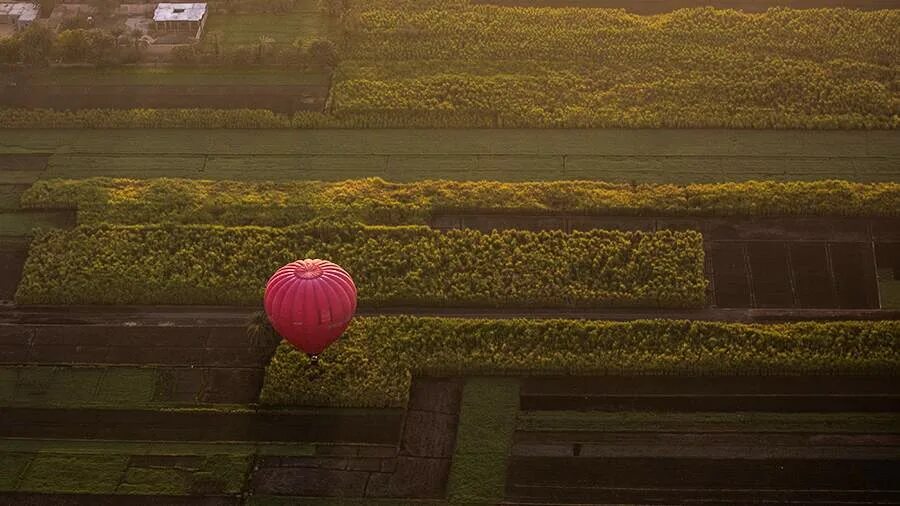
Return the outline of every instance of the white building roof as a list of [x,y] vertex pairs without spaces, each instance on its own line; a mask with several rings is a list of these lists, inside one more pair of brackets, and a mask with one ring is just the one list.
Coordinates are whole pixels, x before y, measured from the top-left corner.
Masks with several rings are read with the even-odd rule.
[[153,16],[154,21],[200,21],[206,13],[207,7],[207,3],[159,3],[156,8]]
[[39,15],[39,8],[36,4],[30,3],[0,3],[0,15],[4,15],[14,17],[20,21],[34,21]]

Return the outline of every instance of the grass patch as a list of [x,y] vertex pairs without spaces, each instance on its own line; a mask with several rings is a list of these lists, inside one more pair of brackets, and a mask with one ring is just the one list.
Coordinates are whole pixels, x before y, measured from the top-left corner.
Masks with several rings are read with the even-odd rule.
[[19,407],[96,407],[137,408],[151,406],[156,383],[157,371],[151,368],[107,367],[5,366],[1,366],[0,371],[0,401],[4,406]]
[[241,456],[234,455],[227,458],[220,456],[207,456],[200,471],[194,474],[192,487],[195,491],[208,493],[211,489],[219,493],[232,494],[240,493],[243,488],[243,483],[252,460],[251,456],[247,455]]
[[29,236],[33,234],[36,229],[66,228],[74,225],[74,219],[70,212],[39,211],[29,210],[15,210],[13,211],[0,211],[0,236]]
[[[855,181],[897,181],[900,176],[900,146],[893,131],[740,131],[719,129],[643,130],[587,129],[583,130],[419,130],[411,129],[323,130],[273,129],[260,136],[259,130],[160,129],[8,129],[0,134],[0,153],[53,152],[51,177],[79,177],[100,175],[114,177],[191,177],[205,179],[332,179],[379,175],[389,180],[445,179],[540,180],[596,179],[614,182],[685,183],[834,178]],[[202,174],[193,170],[199,167],[190,155],[207,154],[244,156],[234,163],[221,165],[221,173],[211,169]],[[566,168],[544,165],[550,156],[560,159],[566,154]],[[96,160],[92,162],[58,157],[77,154]],[[329,155],[299,161],[293,155]],[[492,155],[475,166],[474,154]],[[105,160],[113,155],[127,155],[129,159]],[[265,155],[244,166],[253,155]],[[143,172],[142,163],[156,171]],[[183,161],[168,156],[186,156]],[[329,172],[331,166],[344,168]],[[373,154],[391,155],[388,159]]]
[[284,13],[262,14],[217,14],[210,16],[205,32],[204,39],[208,44],[217,32],[222,44],[233,46],[258,44],[261,37],[273,38],[275,44],[288,45],[299,39],[306,42],[316,38],[329,38],[337,33],[336,27],[326,13],[316,10],[307,10]]
[[519,381],[513,378],[468,378],[464,386],[457,436],[457,444],[452,463],[448,484],[448,494],[451,504],[461,504],[500,501],[504,496],[507,459],[512,440],[519,403]]
[[28,453],[8,453],[4,452],[0,452],[0,491],[7,490],[15,490],[21,477],[34,456]]
[[188,493],[190,489],[190,472],[175,468],[129,468],[124,475],[123,481],[117,488],[117,493],[132,494],[175,495],[182,495]]
[[880,296],[881,307],[885,309],[900,309],[900,280],[894,280],[893,269],[878,269],[878,284]]
[[293,456],[312,456],[315,451],[315,445],[311,443],[248,442],[210,442],[148,441],[88,440],[42,439],[0,439],[0,452],[5,454],[26,453],[106,454],[111,455],[206,455],[251,454],[256,453],[264,455]]
[[517,422],[517,430],[564,432],[580,431],[599,432],[696,432],[700,433],[721,432],[802,432],[831,433],[900,433],[900,414],[888,413],[791,413],[787,414],[756,412],[726,413],[603,412],[551,411],[526,411],[520,413]]
[[[42,440],[0,439],[0,490],[51,493],[100,493],[162,495],[203,495],[238,494],[243,491],[247,474],[253,455],[264,448],[276,455],[313,455],[314,447],[308,444],[301,453],[285,444],[150,442],[124,441]],[[279,447],[288,450],[285,454],[279,451]]]
[[76,456],[49,454],[38,454],[30,465],[22,478],[18,487],[19,491],[44,492],[109,494],[115,493],[118,483],[128,464],[128,458],[120,455],[80,455]]
[[[5,181],[5,171],[0,171],[0,213],[4,210],[14,210],[20,208],[20,198],[23,192],[29,188],[29,184],[7,184],[1,181]],[[29,181],[29,183],[37,179],[39,173],[35,173],[32,181]]]

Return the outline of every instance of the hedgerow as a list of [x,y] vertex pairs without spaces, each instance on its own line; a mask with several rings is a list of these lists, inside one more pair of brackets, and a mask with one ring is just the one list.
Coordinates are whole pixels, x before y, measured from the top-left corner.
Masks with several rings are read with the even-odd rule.
[[491,117],[497,127],[692,127],[840,129],[847,128],[897,128],[900,124],[900,105],[893,77],[900,54],[897,43],[900,12],[887,10],[866,12],[841,9],[792,10],[775,8],[759,15],[708,8],[685,9],[654,16],[641,16],[610,9],[544,8],[513,8],[448,2],[446,8],[374,8],[357,13],[348,24],[347,47],[331,93],[330,111],[335,117],[378,120],[398,126],[431,113],[434,127],[455,127],[464,116],[479,122]]
[[79,224],[119,224],[160,223],[287,226],[316,218],[337,217],[384,225],[427,224],[434,213],[550,214],[712,216],[900,216],[900,183],[857,183],[842,181],[796,182],[754,182],[691,185],[651,184],[630,185],[588,181],[572,181],[524,183],[433,181],[390,183],[376,177],[332,183],[312,181],[275,183],[168,179],[131,180],[127,179],[94,178],[79,180],[40,180],[22,194],[21,203],[25,208],[77,208]]
[[246,128],[272,129],[277,128],[324,128],[341,126],[337,121],[322,113],[308,112],[298,112],[292,116],[261,109],[90,109],[68,110],[0,108],[0,128],[233,128],[237,129]]
[[267,368],[260,402],[272,405],[396,406],[405,402],[412,373],[484,375],[560,374],[593,375],[601,374],[704,375],[785,374],[897,374],[900,370],[900,322],[840,322],[767,325],[659,320],[623,322],[560,320],[486,320],[404,317],[356,318],[344,336],[321,355],[318,366],[311,366],[307,356],[282,342]]
[[449,127],[496,127],[496,118],[494,114],[466,113],[459,114],[427,111],[406,114],[403,118],[365,114],[346,113],[339,116],[318,112],[303,111],[288,115],[261,109],[93,109],[69,110],[0,108],[0,128],[104,128],[211,128],[235,129],[254,128],[264,129],[287,128],[305,129],[310,128],[404,128],[431,127],[439,123]]
[[287,228],[199,226],[80,226],[70,230],[56,230],[37,235],[31,247],[15,300],[25,304],[200,304],[259,305],[266,280],[279,266],[299,258],[327,258],[343,266],[355,278],[362,306],[600,307],[604,306],[701,307],[705,299],[704,255],[701,234],[692,231],[624,232],[598,230],[568,234],[557,231],[533,232],[511,230],[486,234],[471,230],[439,231],[421,226],[392,227],[336,226],[313,222],[307,225]]

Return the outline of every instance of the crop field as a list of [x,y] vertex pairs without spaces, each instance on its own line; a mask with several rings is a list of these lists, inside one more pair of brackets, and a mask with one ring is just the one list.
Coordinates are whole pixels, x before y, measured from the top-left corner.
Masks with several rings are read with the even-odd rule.
[[443,127],[473,123],[505,127],[709,127],[754,128],[896,128],[898,111],[891,70],[898,60],[898,11],[775,10],[756,15],[725,10],[687,9],[648,17],[601,9],[534,9],[468,5],[464,2],[449,0],[428,4],[447,8],[375,8],[361,13],[358,25],[352,32],[331,96],[331,112],[339,117],[371,118],[399,126],[413,121]]
[[306,43],[314,39],[334,37],[338,31],[336,25],[326,14],[313,7],[308,10],[297,10],[284,14],[217,14],[210,17],[205,32],[205,39],[208,43],[212,37],[218,36],[222,45],[252,45],[259,44],[261,39],[270,38],[274,44],[290,45],[299,40]]
[[770,8],[780,7],[801,8],[817,8],[838,7],[869,10],[900,8],[900,3],[896,0],[707,0],[703,1],[691,0],[653,0],[636,3],[628,0],[469,0],[472,5],[481,5],[479,4],[518,7],[571,7],[594,8],[619,8],[640,14],[653,14],[669,12],[677,9],[708,6],[724,9],[737,9],[747,12],[762,12]]
[[807,180],[896,181],[900,176],[900,145],[894,132],[880,131],[815,132],[807,131],[657,130],[490,130],[467,129],[445,130],[265,130],[237,130],[119,129],[111,130],[2,130],[0,165],[4,155],[41,154],[49,156],[45,170],[24,171],[11,167],[0,174],[9,184],[29,174],[46,178],[119,177],[176,177],[206,179],[269,180],[311,179],[332,181],[377,175],[391,181],[446,179],[515,181],[574,179],[593,179],[617,182],[689,183],[758,180]]

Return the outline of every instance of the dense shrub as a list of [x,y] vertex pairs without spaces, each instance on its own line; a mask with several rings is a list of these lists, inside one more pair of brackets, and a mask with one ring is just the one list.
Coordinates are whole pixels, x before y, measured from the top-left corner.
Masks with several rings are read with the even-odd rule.
[[331,183],[311,181],[278,183],[163,179],[141,180],[95,178],[78,180],[40,180],[21,196],[22,206],[34,208],[79,208],[78,219],[81,224],[133,224],[167,222],[187,224],[203,224],[288,226],[314,218],[336,217],[383,225],[426,224],[434,213],[451,212],[553,214],[707,216],[900,216],[900,183],[855,183],[843,181],[800,182],[756,182],[679,185],[659,184],[628,185],[590,181],[570,181],[525,183],[426,181],[410,183],[390,183],[374,178]]
[[258,305],[267,279],[279,266],[299,258],[327,258],[343,266],[356,280],[362,306],[590,307],[617,306],[654,307],[702,307],[706,288],[702,239],[700,233],[663,231],[657,233],[597,231],[571,233],[508,231],[485,234],[470,229],[441,232],[421,226],[394,227],[332,226],[314,222],[306,226],[281,229],[257,227],[185,226],[81,227],[44,233],[34,238],[15,299],[25,304],[207,304]]
[[311,366],[307,357],[283,342],[268,367],[260,401],[270,405],[396,406],[404,404],[413,372],[483,375],[524,374],[667,374],[735,375],[754,374],[897,374],[900,370],[900,322],[849,322],[766,325],[655,320],[619,323],[569,320],[484,320],[400,317],[357,318],[342,338],[320,355],[319,366]]

